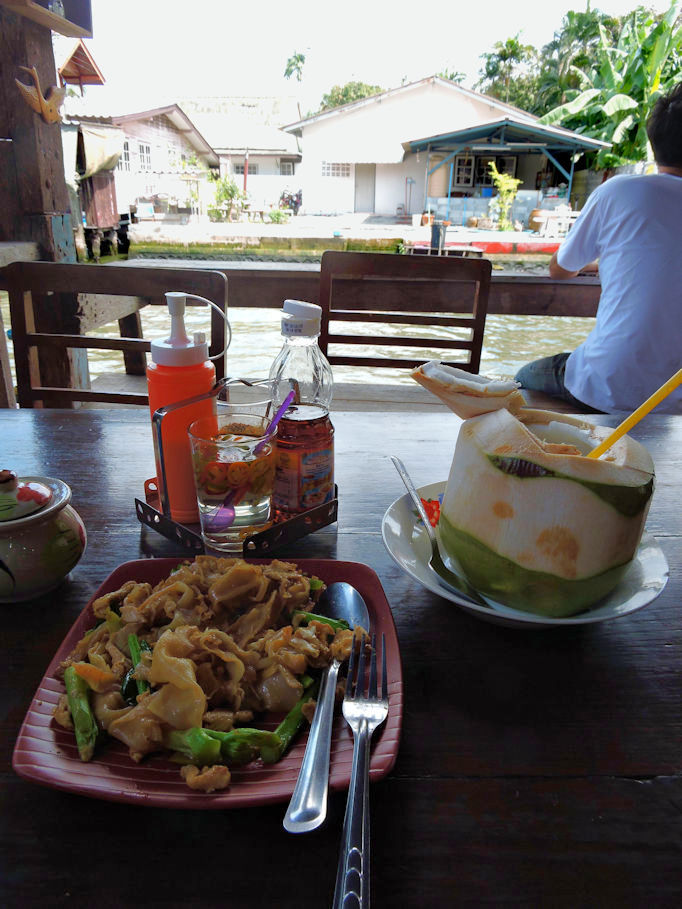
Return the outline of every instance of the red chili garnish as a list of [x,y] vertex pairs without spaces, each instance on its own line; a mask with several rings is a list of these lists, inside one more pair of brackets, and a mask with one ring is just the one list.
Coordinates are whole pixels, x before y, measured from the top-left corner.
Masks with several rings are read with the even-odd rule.
[[38,504],[42,504],[47,501],[48,497],[45,493],[31,487],[27,484],[23,484],[17,489],[16,496],[18,501],[33,501]]
[[438,523],[440,515],[440,502],[436,499],[431,499],[427,500],[421,497],[421,501],[431,525],[435,527]]

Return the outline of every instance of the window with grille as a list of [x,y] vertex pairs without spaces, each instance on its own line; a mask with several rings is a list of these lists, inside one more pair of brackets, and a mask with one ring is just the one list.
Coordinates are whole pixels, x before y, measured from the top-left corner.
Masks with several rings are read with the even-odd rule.
[[322,163],[322,177],[344,177],[349,178],[351,175],[351,165],[347,163],[328,162],[324,161]]
[[294,167],[293,162],[289,162],[282,161],[280,164],[280,175],[285,176],[293,176],[294,172]]
[[[239,164],[234,164],[234,173],[236,174],[243,175],[245,171],[245,163]],[[259,166],[258,164],[253,164],[249,163],[248,174],[257,175]]]
[[138,146],[139,161],[140,171],[151,171],[151,148],[149,144],[145,144],[139,143]]
[[124,142],[122,155],[121,155],[117,164],[117,170],[129,172],[130,170],[130,153],[129,144],[126,139]]

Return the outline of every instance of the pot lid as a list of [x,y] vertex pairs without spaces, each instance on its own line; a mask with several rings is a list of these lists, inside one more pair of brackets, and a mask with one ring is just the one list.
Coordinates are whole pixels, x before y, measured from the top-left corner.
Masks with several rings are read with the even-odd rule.
[[58,507],[70,499],[70,490],[61,481],[50,478],[34,477],[18,478],[14,471],[5,469],[0,471],[0,523],[10,522],[33,515],[43,510],[52,511],[51,504]]

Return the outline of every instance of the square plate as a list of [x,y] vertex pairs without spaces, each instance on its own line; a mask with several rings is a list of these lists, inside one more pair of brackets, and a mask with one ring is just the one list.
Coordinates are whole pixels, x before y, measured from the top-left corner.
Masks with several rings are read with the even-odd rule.
[[[95,598],[116,590],[129,579],[156,585],[179,563],[188,560],[184,557],[131,561],[122,564],[106,579],[75,622],[49,665],[24,719],[13,753],[13,769],[26,780],[82,795],[119,802],[184,809],[225,809],[287,801],[293,792],[307,741],[307,734],[304,730],[281,761],[265,766],[259,761],[233,770],[229,789],[209,794],[191,790],[182,779],[177,765],[160,756],[150,756],[138,764],[131,760],[124,744],[113,740],[97,750],[94,761],[84,763],[79,758],[73,733],[60,727],[53,719],[53,710],[65,688],[55,675],[59,665],[95,621],[90,607]],[[320,577],[327,584],[345,580],[357,588],[367,603],[372,633],[385,634],[390,715],[373,737],[369,780],[379,780],[391,771],[397,756],[402,720],[403,693],[401,660],[393,617],[379,578],[371,568],[361,563],[312,559],[290,559],[302,572]],[[334,721],[331,750],[330,790],[347,789],[350,779],[353,745],[352,734],[343,716],[337,715]],[[267,715],[258,725],[273,729],[279,718]],[[270,562],[254,558],[255,563]]]

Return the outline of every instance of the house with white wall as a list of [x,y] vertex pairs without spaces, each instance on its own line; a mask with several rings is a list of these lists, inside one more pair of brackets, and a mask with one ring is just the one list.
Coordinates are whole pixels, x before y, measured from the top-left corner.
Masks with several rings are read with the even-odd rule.
[[179,103],[214,148],[219,158],[220,175],[232,178],[240,188],[246,191],[254,208],[265,209],[276,207],[283,190],[294,192],[298,189],[298,171],[302,157],[300,143],[296,136],[281,129],[283,125],[300,116],[298,105],[293,97],[259,97],[193,98],[181,99]]
[[93,113],[98,106],[89,98],[67,98],[61,129],[67,182],[77,194],[80,183],[92,177],[104,187],[106,175],[113,176],[114,207],[120,213],[135,211],[141,219],[180,211],[201,213],[212,203],[213,187],[209,180],[209,172],[218,168],[218,156],[177,103],[145,111],[120,115]]
[[[303,210],[310,214],[364,212],[390,216],[416,214],[430,209],[457,208],[459,199],[479,199],[485,207],[493,193],[488,163],[493,159],[498,169],[521,179],[520,190],[534,194],[543,190],[543,183],[565,179],[568,186],[572,173],[565,169],[574,152],[590,146],[591,141],[567,130],[538,127],[538,118],[494,98],[473,91],[435,75],[289,124],[283,129],[301,139],[303,156],[299,174],[303,195]],[[504,137],[513,130],[517,140],[513,148]],[[551,151],[560,148],[558,156]]]
[[171,212],[183,209],[202,214],[212,202],[213,189],[208,178],[210,170],[219,168],[218,155],[178,103],[146,111],[112,116],[112,124],[124,132],[123,150],[116,169],[116,190],[120,205],[138,205],[138,215],[143,215],[139,204],[140,200],[153,200],[157,207]]

